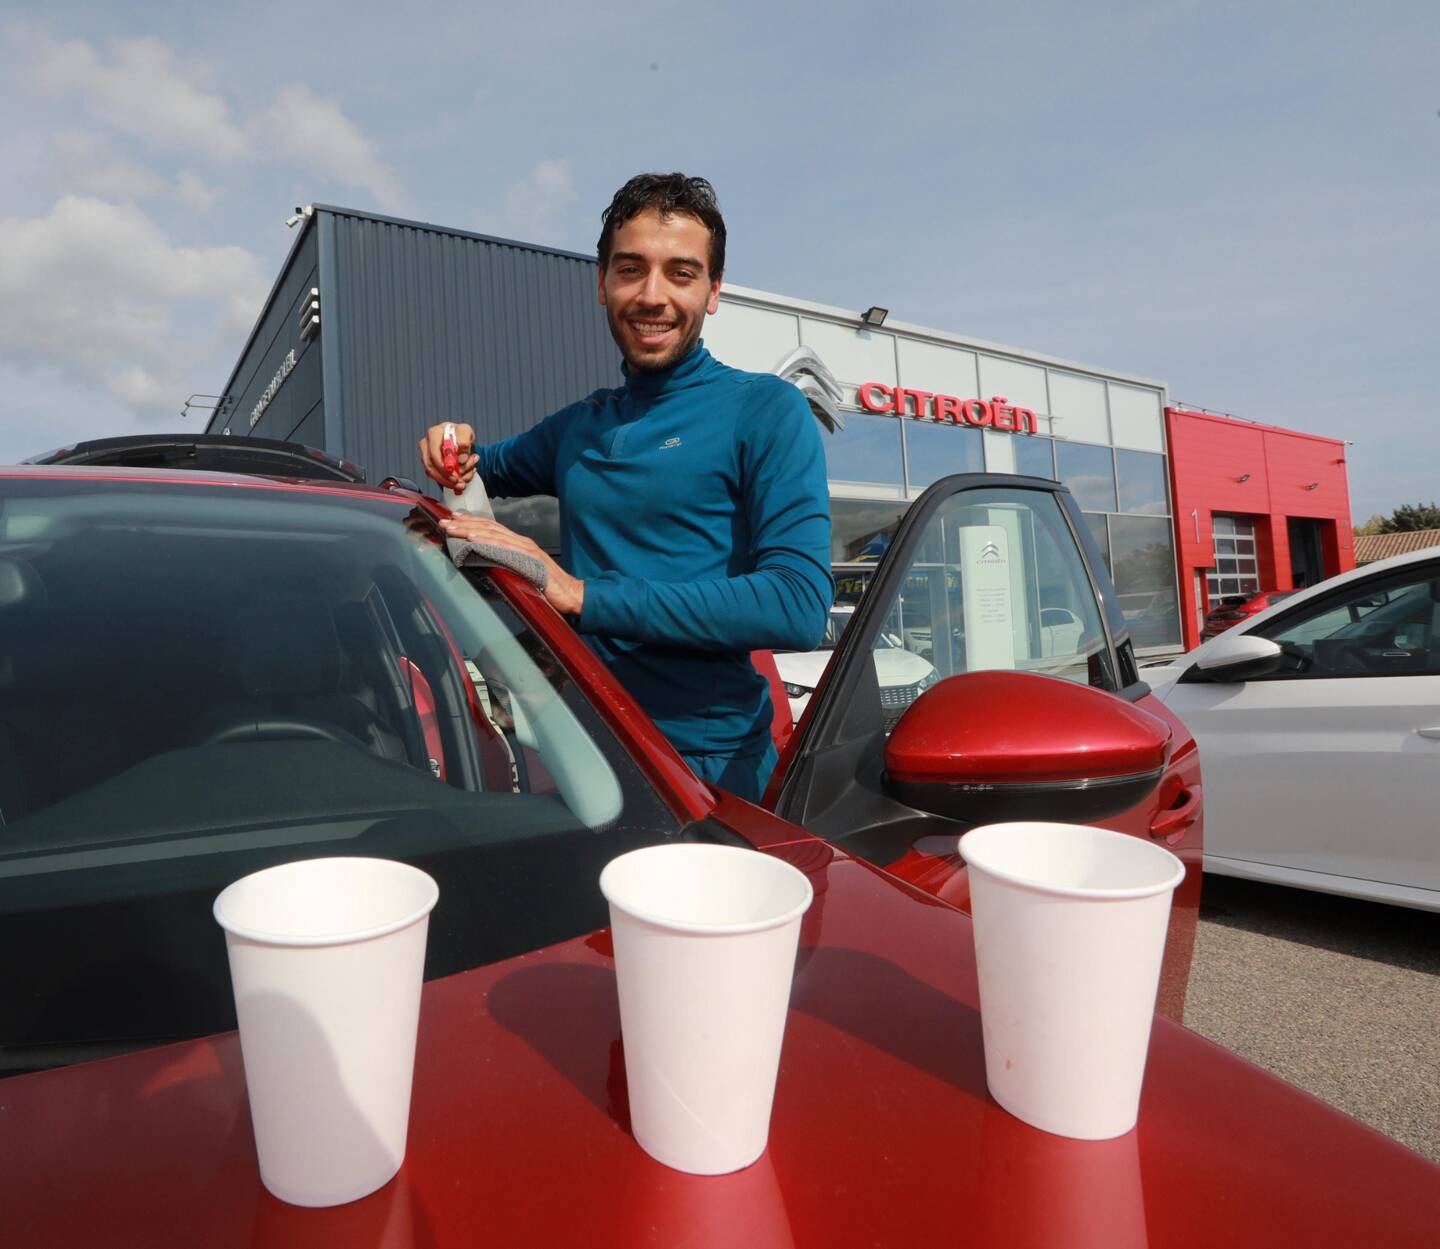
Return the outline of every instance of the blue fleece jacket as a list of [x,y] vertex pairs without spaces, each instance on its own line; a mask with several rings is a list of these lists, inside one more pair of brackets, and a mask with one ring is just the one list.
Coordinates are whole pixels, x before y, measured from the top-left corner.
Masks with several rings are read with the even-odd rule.
[[810,649],[819,643],[833,595],[827,477],[819,431],[804,396],[787,381],[722,366],[700,344],[672,369],[655,375],[628,371],[621,388],[597,391],[514,437],[479,449],[479,474],[492,497],[555,494],[560,504],[561,565],[586,582],[580,632],[683,755],[746,755],[764,748],[771,717],[768,687],[748,660],[753,649]]

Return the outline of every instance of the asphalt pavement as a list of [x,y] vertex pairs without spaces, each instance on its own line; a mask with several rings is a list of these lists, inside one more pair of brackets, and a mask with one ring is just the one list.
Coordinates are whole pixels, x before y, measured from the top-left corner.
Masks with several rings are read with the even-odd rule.
[[1186,1025],[1440,1164],[1440,914],[1384,905],[1206,874],[1199,928],[1186,1005]]

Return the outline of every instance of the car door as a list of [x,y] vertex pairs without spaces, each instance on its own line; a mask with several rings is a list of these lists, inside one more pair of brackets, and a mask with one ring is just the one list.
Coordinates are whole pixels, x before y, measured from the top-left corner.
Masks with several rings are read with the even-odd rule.
[[[953,476],[935,484],[911,507],[902,521],[796,732],[797,740],[787,752],[774,803],[777,812],[869,860],[890,868],[934,837],[952,844],[960,824],[904,805],[885,790],[883,756],[886,738],[910,704],[931,686],[950,676],[997,668],[1034,672],[1143,697],[1120,611],[1101,594],[1100,559],[1068,492],[1052,481],[991,474]],[[897,650],[907,652],[908,669],[897,663]],[[996,707],[997,728],[1006,710]]]
[[1440,889],[1435,812],[1440,794],[1440,559],[1432,559],[1351,581],[1243,632],[1277,642],[1286,653],[1281,670],[1245,681],[1205,680],[1195,668],[1182,675],[1168,700],[1200,740],[1207,777],[1207,861],[1221,870],[1256,869],[1329,875],[1377,884],[1376,897]]

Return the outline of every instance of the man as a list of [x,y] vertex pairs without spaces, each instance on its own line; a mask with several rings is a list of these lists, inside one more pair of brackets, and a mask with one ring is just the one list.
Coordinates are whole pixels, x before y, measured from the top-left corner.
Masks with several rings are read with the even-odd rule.
[[558,565],[533,542],[492,521],[462,516],[445,522],[449,535],[518,550],[541,560],[549,576],[544,595],[581,633],[701,777],[757,801],[775,762],[768,686],[748,659],[752,649],[812,649],[821,639],[833,593],[826,465],[816,422],[798,389],[772,375],[741,372],[718,363],[700,343],[704,318],[717,310],[724,263],[725,227],[709,182],[679,174],[641,174],[625,183],[601,218],[598,295],[623,361],[624,385],[600,391],[545,418],[527,432],[469,453],[475,434],[468,424],[455,427],[462,454],[458,473],[445,472],[441,447],[444,425],[433,426],[419,445],[426,473],[444,487],[459,488],[477,471],[491,496],[556,495],[560,505],[561,556]]

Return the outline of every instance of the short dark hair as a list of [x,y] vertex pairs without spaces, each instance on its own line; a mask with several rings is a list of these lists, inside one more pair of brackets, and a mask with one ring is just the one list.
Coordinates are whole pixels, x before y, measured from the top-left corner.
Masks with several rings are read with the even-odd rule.
[[598,258],[602,271],[607,267],[616,231],[624,224],[646,210],[655,210],[663,219],[679,213],[695,218],[710,231],[710,242],[707,262],[711,280],[722,277],[725,258],[726,229],[713,186],[705,179],[676,172],[667,174],[645,173],[632,177],[616,192],[610,204],[602,214],[602,229],[597,246]]

